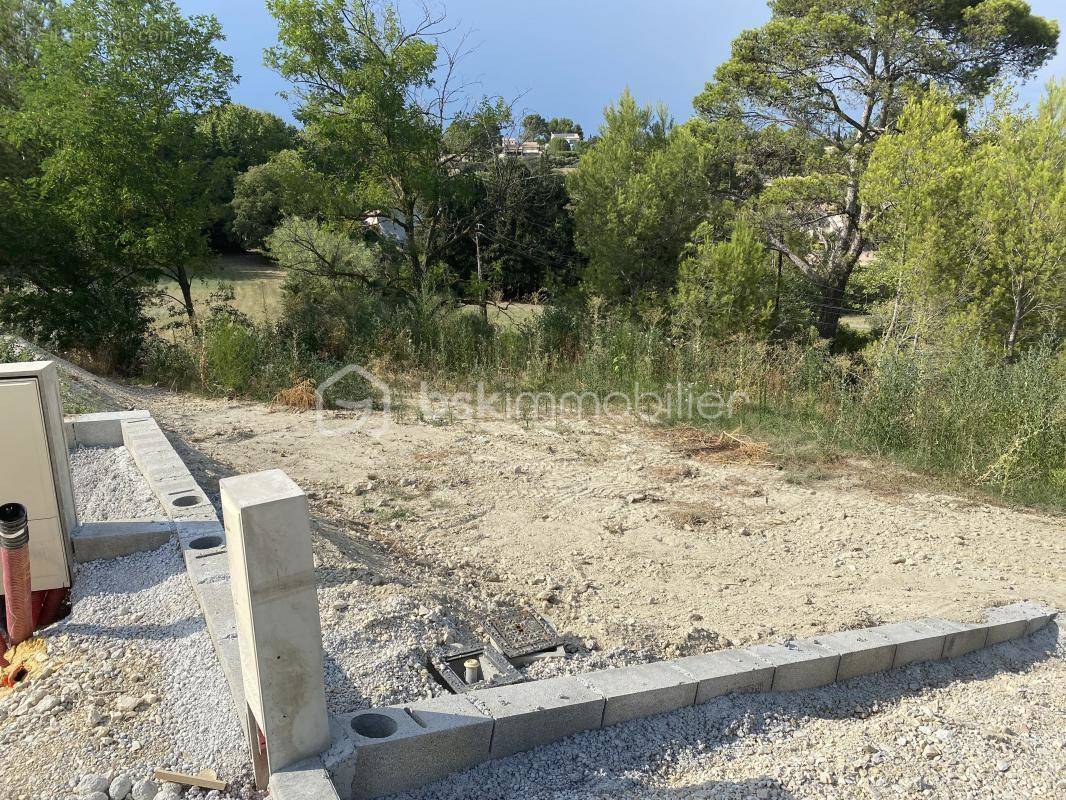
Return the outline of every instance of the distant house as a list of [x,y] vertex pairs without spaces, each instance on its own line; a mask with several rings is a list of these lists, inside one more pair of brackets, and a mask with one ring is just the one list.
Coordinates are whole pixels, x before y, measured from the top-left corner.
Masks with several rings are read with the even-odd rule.
[[393,218],[380,211],[373,211],[365,215],[363,219],[365,225],[380,236],[391,239],[401,244],[405,244],[407,240],[407,235],[403,226]]
[[582,140],[582,138],[580,134],[572,132],[566,133],[551,133],[551,140],[564,140],[570,150],[574,150]]
[[500,158],[513,157],[539,156],[546,151],[546,145],[536,141],[523,141],[510,137],[501,137],[501,149]]

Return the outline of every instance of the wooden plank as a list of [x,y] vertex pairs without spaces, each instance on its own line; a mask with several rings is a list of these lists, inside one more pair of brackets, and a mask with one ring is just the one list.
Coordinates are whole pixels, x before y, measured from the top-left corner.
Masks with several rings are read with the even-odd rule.
[[213,790],[223,790],[227,788],[226,782],[218,780],[216,773],[212,770],[204,770],[196,775],[191,775],[163,770],[157,768],[154,772],[155,779],[164,782],[170,782]]

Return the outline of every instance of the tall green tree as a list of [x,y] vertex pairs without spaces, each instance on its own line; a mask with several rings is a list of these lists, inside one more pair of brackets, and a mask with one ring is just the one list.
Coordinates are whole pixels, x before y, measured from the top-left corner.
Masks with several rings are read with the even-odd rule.
[[536,141],[545,142],[549,139],[551,131],[548,121],[544,117],[537,113],[531,113],[524,117],[522,123],[522,130],[521,137],[523,141]]
[[210,170],[214,184],[214,193],[210,238],[213,248],[229,250],[242,248],[242,238],[234,228],[235,213],[233,202],[237,178],[251,168],[264,164],[274,155],[295,145],[297,133],[295,128],[274,114],[233,103],[228,103],[209,110],[198,119],[197,131],[207,146],[206,156],[211,162]]
[[525,298],[543,291],[558,293],[570,288],[577,282],[582,261],[574,242],[573,220],[568,208],[570,201],[563,176],[557,173],[546,158],[535,159],[497,158],[486,162],[477,172],[478,188],[471,201],[473,209],[461,208],[453,211],[463,218],[473,217],[479,227],[469,236],[459,238],[444,256],[460,283],[472,284],[477,274],[477,252],[479,244],[484,284],[467,296],[497,295],[506,300]]
[[859,188],[873,142],[892,128],[910,91],[933,80],[961,97],[981,97],[998,78],[1030,75],[1054,54],[1058,36],[1058,24],[1032,14],[1024,0],[770,0],[771,20],[761,27],[743,32],[733,43],[731,57],[717,69],[713,80],[696,100],[697,109],[708,118],[732,117],[757,127],[771,125],[800,129],[823,148],[823,157],[811,163],[808,175],[779,178],[759,207],[764,233],[773,247],[821,290],[817,330],[825,339],[835,336],[849,279],[867,243],[874,212],[860,201]]
[[672,300],[677,324],[689,331],[698,329],[702,335],[718,339],[724,339],[741,332],[752,336],[766,338],[774,331],[779,310],[781,289],[769,252],[749,225],[742,219],[737,222],[729,240],[715,241],[712,230],[702,229],[697,232],[697,238],[701,240],[692,253],[681,262],[676,288]]
[[[403,233],[390,242],[399,251],[404,268],[397,281],[419,289],[439,264],[442,253],[457,236],[469,235],[471,220],[457,221],[444,212],[458,193],[473,191],[473,178],[461,167],[473,154],[457,150],[445,135],[461,98],[454,79],[458,56],[442,43],[443,19],[427,13],[412,27],[405,26],[395,5],[367,0],[268,0],[267,5],[279,25],[279,44],[267,51],[267,62],[293,83],[297,118],[304,123],[305,154],[314,168],[333,183],[337,200],[322,212],[331,219],[355,222],[370,214]],[[468,147],[478,148],[482,140],[471,136]]]
[[663,108],[640,107],[627,89],[617,103],[607,107],[599,140],[584,156],[567,182],[573,201],[577,246],[589,260],[585,279],[591,290],[613,301],[628,304],[634,315],[643,299],[664,302],[675,281],[679,255],[705,211],[708,199],[702,148],[689,127],[674,127]]
[[265,163],[274,154],[294,146],[297,134],[295,127],[274,114],[235,103],[226,103],[208,111],[199,118],[198,127],[208,143],[210,158],[227,160],[229,168],[237,175],[253,166]]
[[907,105],[900,120],[899,133],[881,138],[874,149],[863,189],[864,201],[885,210],[876,232],[889,270],[898,275],[898,287],[885,339],[897,336],[920,344],[934,338],[941,342],[945,322],[960,326],[967,337],[978,335],[1013,361],[1023,346],[1048,336],[1060,343],[1066,331],[1066,83],[1051,84],[1035,115],[1002,108],[974,131],[965,131],[948,95],[935,91]]
[[77,0],[53,8],[49,20],[50,34],[41,38],[36,69],[20,84],[21,106],[9,122],[8,133],[22,145],[43,154],[32,180],[41,202],[51,205],[78,237],[78,246],[148,282],[165,276],[177,282],[186,314],[194,321],[190,269],[208,254],[205,231],[211,215],[211,176],[203,142],[197,132],[198,114],[225,100],[233,77],[231,59],[217,49],[222,30],[215,17],[185,17],[173,0]]

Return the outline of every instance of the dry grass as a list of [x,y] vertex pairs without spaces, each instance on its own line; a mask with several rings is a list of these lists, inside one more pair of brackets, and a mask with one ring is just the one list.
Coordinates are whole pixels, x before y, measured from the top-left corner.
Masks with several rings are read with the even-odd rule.
[[693,530],[711,523],[718,523],[723,519],[724,515],[722,508],[715,504],[708,502],[679,502],[674,504],[672,508],[665,515],[675,527],[687,530]]
[[272,404],[276,406],[284,406],[301,412],[311,410],[317,406],[316,383],[308,378],[297,382],[291,387],[284,389],[277,393],[273,399]]
[[411,456],[412,460],[419,463],[437,463],[447,461],[453,454],[453,450],[449,448],[442,448],[432,450],[415,452]]
[[664,432],[671,442],[674,449],[689,457],[719,462],[742,463],[753,465],[776,466],[769,444],[756,441],[741,432],[739,428],[731,432],[712,433],[692,426],[682,426]]

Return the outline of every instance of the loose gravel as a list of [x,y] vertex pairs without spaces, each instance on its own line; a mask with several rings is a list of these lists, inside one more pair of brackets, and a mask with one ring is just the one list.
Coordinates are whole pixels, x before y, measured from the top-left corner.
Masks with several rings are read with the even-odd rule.
[[193,773],[210,766],[232,784],[234,796],[251,796],[244,743],[230,693],[190,587],[176,542],[155,551],[81,566],[76,576],[71,616],[41,634],[46,648],[42,664],[15,691],[0,695],[0,798],[84,797],[92,793],[78,788],[82,780],[97,777],[110,782],[124,775],[133,785],[149,778],[156,766]]
[[835,798],[1045,798],[1066,796],[1066,638],[1052,625],[1027,639],[1002,645],[954,661],[922,664],[887,674],[865,677],[817,690],[782,694],[736,695],[677,712],[569,738],[553,746],[488,764],[400,797],[404,800],[467,800],[474,797],[501,800],[659,800]]
[[74,449],[70,454],[70,465],[79,520],[94,522],[133,519],[167,519],[166,515],[144,477],[125,447],[90,447]]

